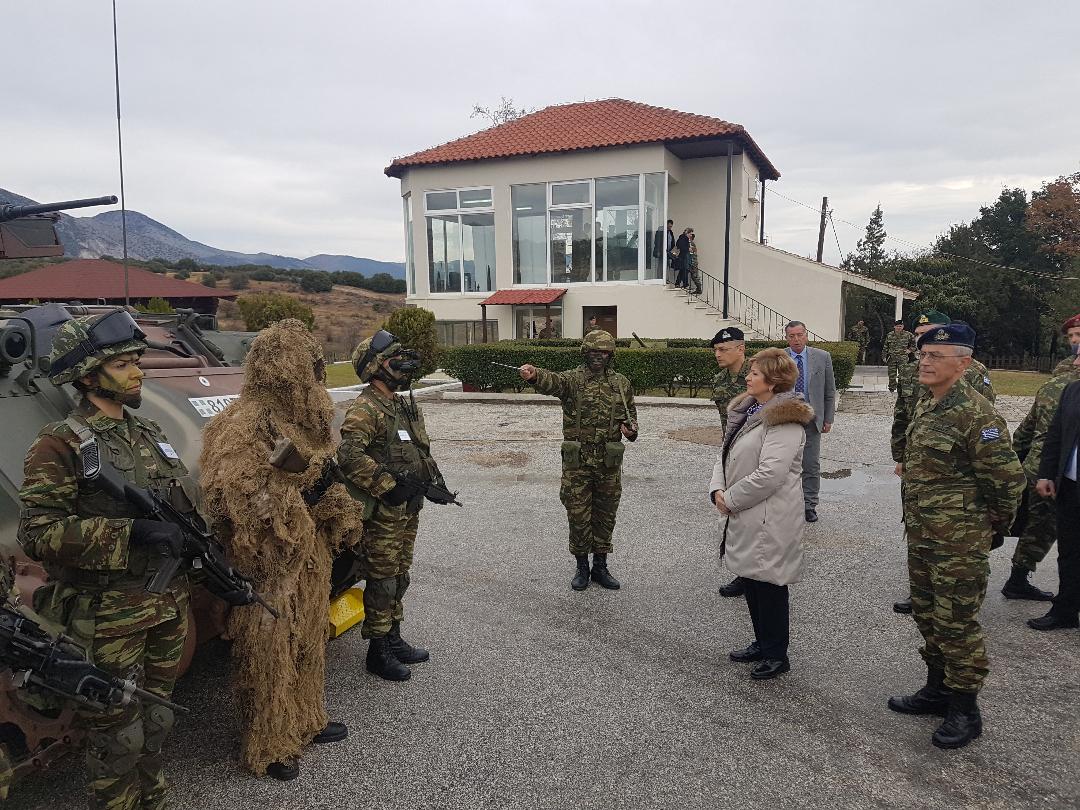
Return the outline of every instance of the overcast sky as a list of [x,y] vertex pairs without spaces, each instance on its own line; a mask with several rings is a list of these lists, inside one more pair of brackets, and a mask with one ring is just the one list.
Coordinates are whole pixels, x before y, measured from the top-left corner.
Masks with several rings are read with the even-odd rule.
[[[720,118],[744,125],[783,175],[775,191],[816,206],[826,194],[837,217],[863,225],[879,200],[891,235],[925,245],[951,223],[969,220],[1006,185],[1035,189],[1045,180],[1080,169],[1080,4],[1071,2],[754,2],[667,3],[605,0],[598,2],[347,2],[343,0],[118,0],[127,205],[215,248],[302,256],[332,252],[399,261],[403,255],[399,185],[381,172],[391,159],[476,131],[483,123],[468,116],[474,104],[495,105],[503,94],[528,107],[615,96]],[[0,139],[0,186],[41,201],[118,193],[110,0],[4,3],[2,32],[5,72]],[[765,210],[770,244],[805,255],[816,245],[817,214],[771,196]],[[861,233],[838,222],[840,246],[850,252]],[[826,260],[838,260],[836,240],[828,233]]]

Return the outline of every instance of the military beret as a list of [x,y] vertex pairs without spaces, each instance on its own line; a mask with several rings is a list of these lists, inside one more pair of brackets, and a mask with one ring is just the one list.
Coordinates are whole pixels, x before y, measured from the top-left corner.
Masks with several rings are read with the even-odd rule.
[[912,316],[911,323],[911,328],[914,329],[929,324],[948,324],[951,320],[948,315],[936,310],[932,310]]
[[903,326],[904,325],[904,321],[902,319],[898,319],[894,321],[894,325],[899,325]]
[[1062,333],[1067,333],[1069,329],[1080,327],[1080,314],[1077,314],[1067,320],[1062,326]]
[[916,344],[921,351],[925,346],[942,345],[965,346],[974,349],[975,332],[968,324],[961,322],[953,322],[928,331],[919,336]]
[[721,343],[736,341],[744,341],[744,334],[742,330],[734,327],[729,327],[721,330],[712,338],[711,345],[714,346]]

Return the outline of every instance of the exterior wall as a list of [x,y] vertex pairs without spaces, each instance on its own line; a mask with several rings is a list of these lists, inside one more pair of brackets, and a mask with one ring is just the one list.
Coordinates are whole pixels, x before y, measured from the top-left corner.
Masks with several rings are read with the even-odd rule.
[[741,170],[742,182],[740,192],[741,216],[741,235],[744,240],[758,241],[760,234],[760,217],[761,213],[760,198],[760,175],[756,166],[748,155],[744,153],[738,163]]
[[744,240],[741,246],[740,289],[787,318],[805,322],[808,328],[826,340],[841,340],[842,283],[844,276],[837,270],[777,249]]

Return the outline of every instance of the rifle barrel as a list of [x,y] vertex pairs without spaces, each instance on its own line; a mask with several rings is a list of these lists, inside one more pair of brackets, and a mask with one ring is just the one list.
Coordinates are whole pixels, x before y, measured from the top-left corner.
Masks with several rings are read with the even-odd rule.
[[190,709],[186,707],[168,700],[148,691],[138,687],[134,687],[132,693],[140,699],[140,701],[154,703],[165,706],[175,712],[190,714]]

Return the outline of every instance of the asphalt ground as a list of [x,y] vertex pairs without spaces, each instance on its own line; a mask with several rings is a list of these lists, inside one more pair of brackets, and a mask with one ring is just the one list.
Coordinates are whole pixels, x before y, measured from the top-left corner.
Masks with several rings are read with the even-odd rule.
[[[558,499],[560,411],[550,406],[434,402],[425,404],[435,455],[466,507],[425,507],[406,610],[405,636],[433,653],[406,684],[381,682],[363,670],[365,643],[356,629],[329,643],[327,701],[331,716],[350,725],[347,741],[307,751],[299,780],[285,784],[246,775],[236,765],[237,720],[228,693],[228,655],[223,642],[207,645],[174,696],[192,709],[165,744],[176,808],[542,808],[889,807],[965,808],[1080,807],[1080,630],[1035,633],[1023,621],[1045,612],[1046,604],[1006,601],[1000,594],[1014,540],[996,553],[983,615],[993,669],[982,696],[985,734],[965,750],[946,752],[929,745],[937,718],[907,717],[886,710],[887,696],[916,689],[925,677],[913,620],[893,613],[891,603],[907,593],[897,485],[888,452],[888,417],[844,413],[823,443],[824,486],[819,521],[806,532],[806,580],[792,588],[792,671],[774,682],[751,682],[748,666],[729,663],[726,652],[752,640],[745,602],[716,594],[731,575],[718,569],[714,517],[705,495],[715,455],[716,414],[706,409],[642,407],[640,440],[625,453],[624,488],[611,564],[623,590],[572,592],[564,513]],[[16,787],[10,807],[59,808],[82,804],[82,760],[73,757]],[[1033,582],[1053,591],[1057,570],[1053,551]]]

